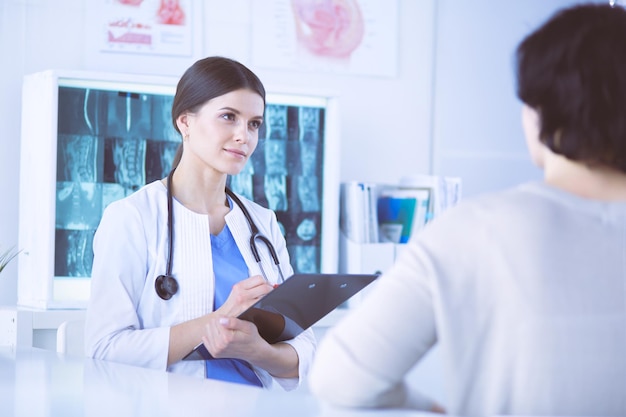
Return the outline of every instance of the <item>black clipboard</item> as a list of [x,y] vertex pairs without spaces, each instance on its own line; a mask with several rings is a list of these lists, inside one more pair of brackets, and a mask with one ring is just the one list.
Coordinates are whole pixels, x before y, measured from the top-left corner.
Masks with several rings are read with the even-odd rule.
[[[252,322],[257,326],[260,335],[270,344],[292,339],[307,329],[375,280],[379,274],[294,274],[282,284],[258,301],[238,317]],[[182,360],[207,360],[213,358],[201,342],[188,354]]]

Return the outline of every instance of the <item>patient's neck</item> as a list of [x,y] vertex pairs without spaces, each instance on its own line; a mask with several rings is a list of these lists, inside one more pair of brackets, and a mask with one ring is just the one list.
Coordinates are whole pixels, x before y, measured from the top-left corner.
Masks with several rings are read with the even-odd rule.
[[590,167],[578,162],[570,160],[562,156],[547,152],[544,156],[544,178],[546,183],[574,194],[586,198],[604,201],[626,201],[626,174],[616,170],[604,167]]

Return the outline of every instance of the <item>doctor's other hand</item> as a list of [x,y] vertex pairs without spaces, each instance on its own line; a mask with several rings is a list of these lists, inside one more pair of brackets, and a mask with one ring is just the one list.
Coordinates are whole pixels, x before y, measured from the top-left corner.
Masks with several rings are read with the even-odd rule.
[[206,331],[202,339],[204,345],[214,358],[235,358],[249,360],[253,358],[255,353],[260,352],[263,345],[267,343],[259,334],[256,326],[251,322],[232,317],[226,317],[214,315],[205,327]]
[[237,317],[261,298],[271,291],[273,288],[261,275],[255,275],[239,282],[233,286],[228,298],[220,308],[215,311],[219,315],[229,317]]

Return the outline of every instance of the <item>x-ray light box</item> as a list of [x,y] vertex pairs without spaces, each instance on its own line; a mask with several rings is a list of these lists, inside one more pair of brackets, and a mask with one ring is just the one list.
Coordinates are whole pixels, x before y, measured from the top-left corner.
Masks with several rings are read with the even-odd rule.
[[[19,246],[18,305],[39,308],[84,308],[89,298],[93,238],[105,206],[130,194],[146,184],[166,176],[171,168],[172,159],[181,140],[171,123],[171,107],[177,78],[48,70],[24,77],[23,92],[20,192]],[[268,93],[264,123],[260,131],[257,149],[242,172],[228,180],[233,190],[275,211],[285,235],[294,271],[302,273],[331,273],[337,271],[339,178],[338,167],[338,113],[336,97],[278,91]]]

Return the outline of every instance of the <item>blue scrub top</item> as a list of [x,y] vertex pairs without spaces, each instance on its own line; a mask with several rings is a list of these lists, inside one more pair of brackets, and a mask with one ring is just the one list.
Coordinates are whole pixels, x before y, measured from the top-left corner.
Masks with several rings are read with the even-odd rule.
[[[229,228],[226,226],[217,236],[211,235],[211,239],[213,258],[213,265],[215,276],[215,309],[219,308],[227,299],[232,289],[233,285],[242,280],[248,278],[248,268],[237,246]],[[214,359],[206,361],[206,374],[208,378],[257,386],[262,387],[262,383],[252,369],[251,365],[243,360],[222,358],[224,359]],[[232,202],[229,197],[229,203],[232,209]]]

